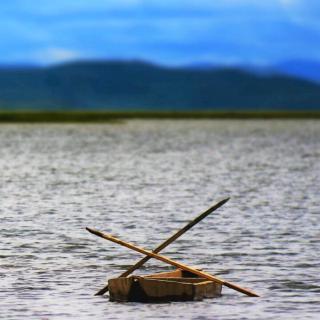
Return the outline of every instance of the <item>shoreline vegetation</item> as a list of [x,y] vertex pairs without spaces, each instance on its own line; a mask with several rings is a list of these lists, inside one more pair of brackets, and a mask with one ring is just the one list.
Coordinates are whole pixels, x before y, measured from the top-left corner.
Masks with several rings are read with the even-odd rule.
[[320,111],[0,111],[0,123],[92,123],[115,122],[123,120],[138,119],[193,119],[273,119],[320,119]]

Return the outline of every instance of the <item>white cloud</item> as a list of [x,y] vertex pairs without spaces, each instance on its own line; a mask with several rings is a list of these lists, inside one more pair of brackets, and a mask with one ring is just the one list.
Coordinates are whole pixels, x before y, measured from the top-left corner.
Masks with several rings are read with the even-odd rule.
[[320,0],[196,0],[173,0],[169,1],[157,0],[57,0],[53,1],[33,0],[11,0],[0,3],[0,57],[2,61],[29,61],[44,64],[58,63],[71,60],[110,57],[143,57],[147,59],[174,61],[199,60],[224,61],[230,65],[237,60],[284,60],[293,55],[310,56],[319,48],[320,24],[318,16],[320,9]]
[[4,6],[1,2],[0,6],[4,7],[5,11],[11,12],[15,12],[20,9],[16,8],[23,8],[25,13],[30,13],[35,14],[39,16],[51,16],[60,15],[61,13],[68,14],[75,14],[80,11],[101,10],[117,8],[118,9],[133,8],[143,4],[144,0],[89,0],[67,0],[69,1],[61,0],[50,1],[36,0],[10,0],[12,1],[4,4]]
[[54,47],[49,47],[51,48],[46,48],[42,50],[37,51],[32,54],[35,60],[45,64],[57,63],[75,60],[83,57],[83,54],[74,50],[72,50],[64,48]]
[[279,0],[280,4],[285,7],[289,7],[289,8],[298,4],[299,1],[295,0]]

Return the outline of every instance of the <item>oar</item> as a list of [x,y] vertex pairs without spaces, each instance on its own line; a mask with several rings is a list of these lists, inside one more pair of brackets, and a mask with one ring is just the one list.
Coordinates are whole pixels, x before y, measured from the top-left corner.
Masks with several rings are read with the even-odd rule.
[[[153,250],[154,254],[159,252],[173,242],[182,235],[206,217],[211,213],[216,210],[227,202],[230,198],[225,198],[227,199],[222,200],[201,214],[193,220],[191,221],[181,229],[179,230],[173,235]],[[125,277],[129,275],[146,263],[147,261],[151,259],[151,257],[147,256],[140,260],[119,276],[120,277]],[[108,291],[108,285],[105,286],[105,287],[98,291],[95,295],[102,295]]]
[[118,244],[148,256],[164,262],[186,271],[188,271],[201,277],[205,278],[209,280],[223,285],[252,297],[260,297],[256,293],[229,282],[207,273],[198,270],[188,266],[175,261],[166,257],[144,249],[136,246],[130,243],[125,242],[119,239],[112,236],[93,229],[87,227],[86,229],[91,233],[96,235],[100,237]]

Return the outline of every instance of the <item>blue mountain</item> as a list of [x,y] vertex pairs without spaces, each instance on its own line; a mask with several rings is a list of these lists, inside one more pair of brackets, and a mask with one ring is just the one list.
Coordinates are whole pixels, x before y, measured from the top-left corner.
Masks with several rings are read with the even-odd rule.
[[288,61],[280,63],[274,66],[273,68],[279,72],[287,75],[305,79],[318,82],[320,83],[320,62],[316,61],[304,60],[290,60],[292,61]]
[[294,77],[272,73],[268,74],[255,74],[252,70],[248,71],[235,68],[169,68],[138,61],[81,61],[43,68],[34,66],[29,66],[10,68],[0,68],[0,109],[70,110],[82,109],[87,110],[258,110],[320,110],[320,86],[316,83]]

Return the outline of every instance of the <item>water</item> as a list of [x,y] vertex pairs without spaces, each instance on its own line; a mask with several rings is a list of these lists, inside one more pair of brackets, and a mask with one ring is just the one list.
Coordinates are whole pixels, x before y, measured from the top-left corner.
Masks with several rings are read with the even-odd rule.
[[[15,319],[159,319],[163,318],[184,319],[318,319],[320,311],[319,251],[320,243],[319,187],[320,183],[320,123],[315,121],[149,121],[134,120],[124,123],[92,125],[0,125],[1,206],[0,249],[0,319]],[[105,284],[106,279],[117,276],[141,256],[135,253],[87,233],[83,227],[91,226],[150,249],[156,246],[191,219],[227,195],[231,197],[230,201],[187,233],[178,241],[163,251],[165,255],[184,263],[198,266],[225,279],[249,288],[260,294],[262,298],[250,298],[224,287],[222,298],[200,302],[153,304],[124,303],[110,303],[107,297],[94,297],[93,294]],[[161,262],[150,261],[139,273],[148,273],[171,269]]]

